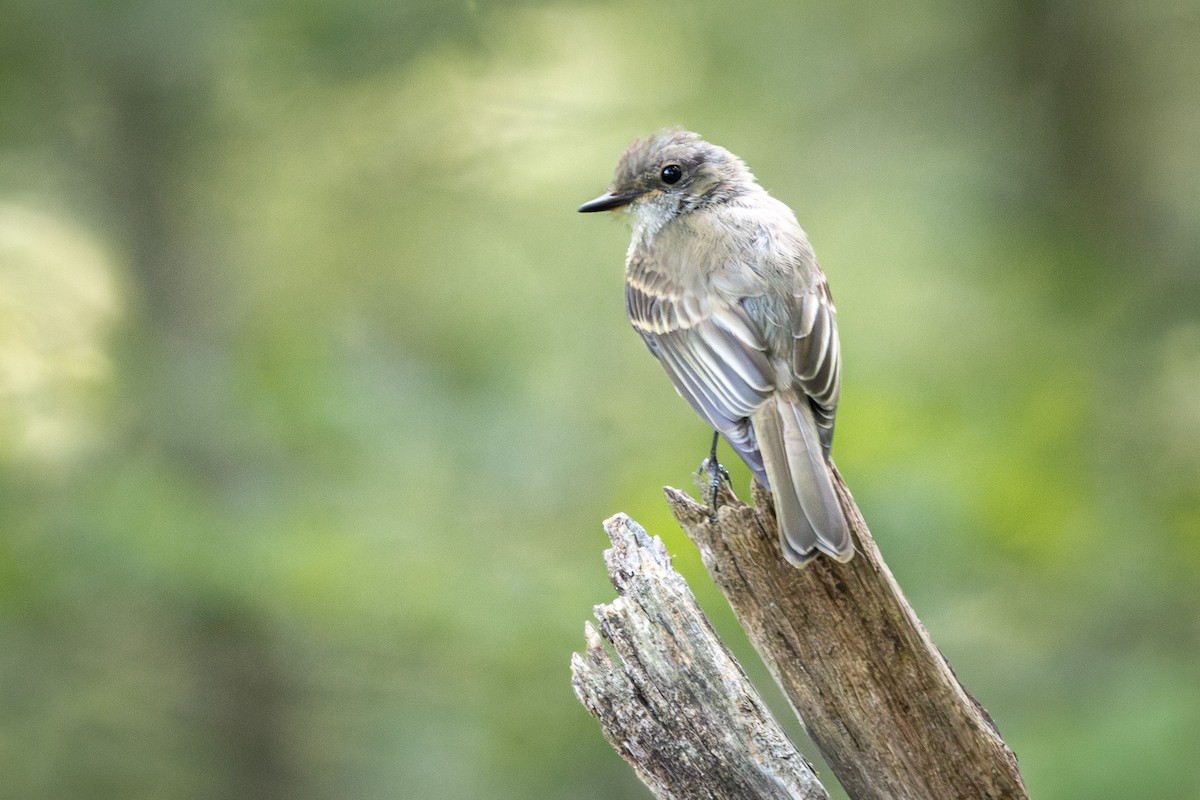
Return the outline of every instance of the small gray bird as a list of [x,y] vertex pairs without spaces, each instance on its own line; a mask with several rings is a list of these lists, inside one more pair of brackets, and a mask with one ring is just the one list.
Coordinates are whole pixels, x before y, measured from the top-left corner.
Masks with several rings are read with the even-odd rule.
[[[800,567],[821,552],[844,562],[854,554],[849,527],[835,491],[829,458],[840,386],[840,359],[835,309],[825,279],[806,236],[790,209],[765,191],[738,157],[690,132],[671,130],[632,143],[620,160],[608,192],[578,208],[581,213],[623,208],[632,215],[633,232],[626,262],[626,309],[630,322],[665,369],[678,392],[707,423],[730,444],[775,499],[784,556]],[[716,479],[715,437],[712,458],[706,463]]]

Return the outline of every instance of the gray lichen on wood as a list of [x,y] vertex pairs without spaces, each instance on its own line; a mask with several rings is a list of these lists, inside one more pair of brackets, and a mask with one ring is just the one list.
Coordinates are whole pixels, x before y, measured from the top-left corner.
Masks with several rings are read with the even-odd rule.
[[672,567],[664,545],[623,514],[604,522],[613,545],[605,554],[609,573],[619,596],[613,602],[595,607],[598,628],[590,623],[585,625],[586,652],[572,656],[572,683],[581,702],[599,721],[607,739],[658,798],[794,798],[822,800],[829,798],[810,767],[777,724],[730,653],[719,640],[682,577]]

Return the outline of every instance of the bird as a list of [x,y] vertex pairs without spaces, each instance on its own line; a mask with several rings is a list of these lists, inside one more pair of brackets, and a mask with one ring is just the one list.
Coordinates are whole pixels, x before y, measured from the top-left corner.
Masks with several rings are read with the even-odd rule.
[[700,466],[712,470],[714,505],[720,468],[715,457],[718,436],[723,437],[773,497],[783,555],[788,562],[800,568],[822,553],[841,563],[855,555],[848,521],[835,490],[831,452],[840,387],[841,361],[836,311],[826,279],[807,236],[790,208],[763,189],[740,157],[688,130],[668,129],[634,141],[622,154],[607,192],[579,207],[578,212],[621,211],[632,221],[632,236],[625,265],[625,306],[629,322],[665,370],[678,393],[713,430],[712,456]]

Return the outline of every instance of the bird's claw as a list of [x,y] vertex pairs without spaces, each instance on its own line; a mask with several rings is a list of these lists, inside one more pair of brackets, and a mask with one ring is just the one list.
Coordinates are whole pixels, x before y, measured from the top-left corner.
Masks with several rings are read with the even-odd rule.
[[719,492],[722,479],[732,491],[732,482],[730,472],[714,458],[710,457],[703,460],[698,470],[701,475],[707,475],[709,479],[710,520],[715,522],[717,518],[717,512],[720,505],[720,497]]

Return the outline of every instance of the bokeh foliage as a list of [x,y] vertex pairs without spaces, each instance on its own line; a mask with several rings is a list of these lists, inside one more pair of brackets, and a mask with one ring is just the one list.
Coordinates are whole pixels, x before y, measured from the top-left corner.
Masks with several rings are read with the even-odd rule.
[[1200,8],[1193,2],[832,4],[768,2],[734,14],[724,3],[303,2],[299,4],[0,0],[0,775],[0,796],[13,798],[646,797],[570,694],[566,662],[593,604],[611,597],[599,560],[602,517],[624,509],[662,537],[756,677],[766,679],[657,494],[659,484],[687,485],[707,437],[623,320],[620,265],[628,234],[619,222],[578,216],[573,207],[600,192],[629,138],[680,123],[736,151],[809,229],[839,302],[846,375],[835,455],[899,579],[960,676],[994,715],[1039,798],[1200,796],[1200,195]]

